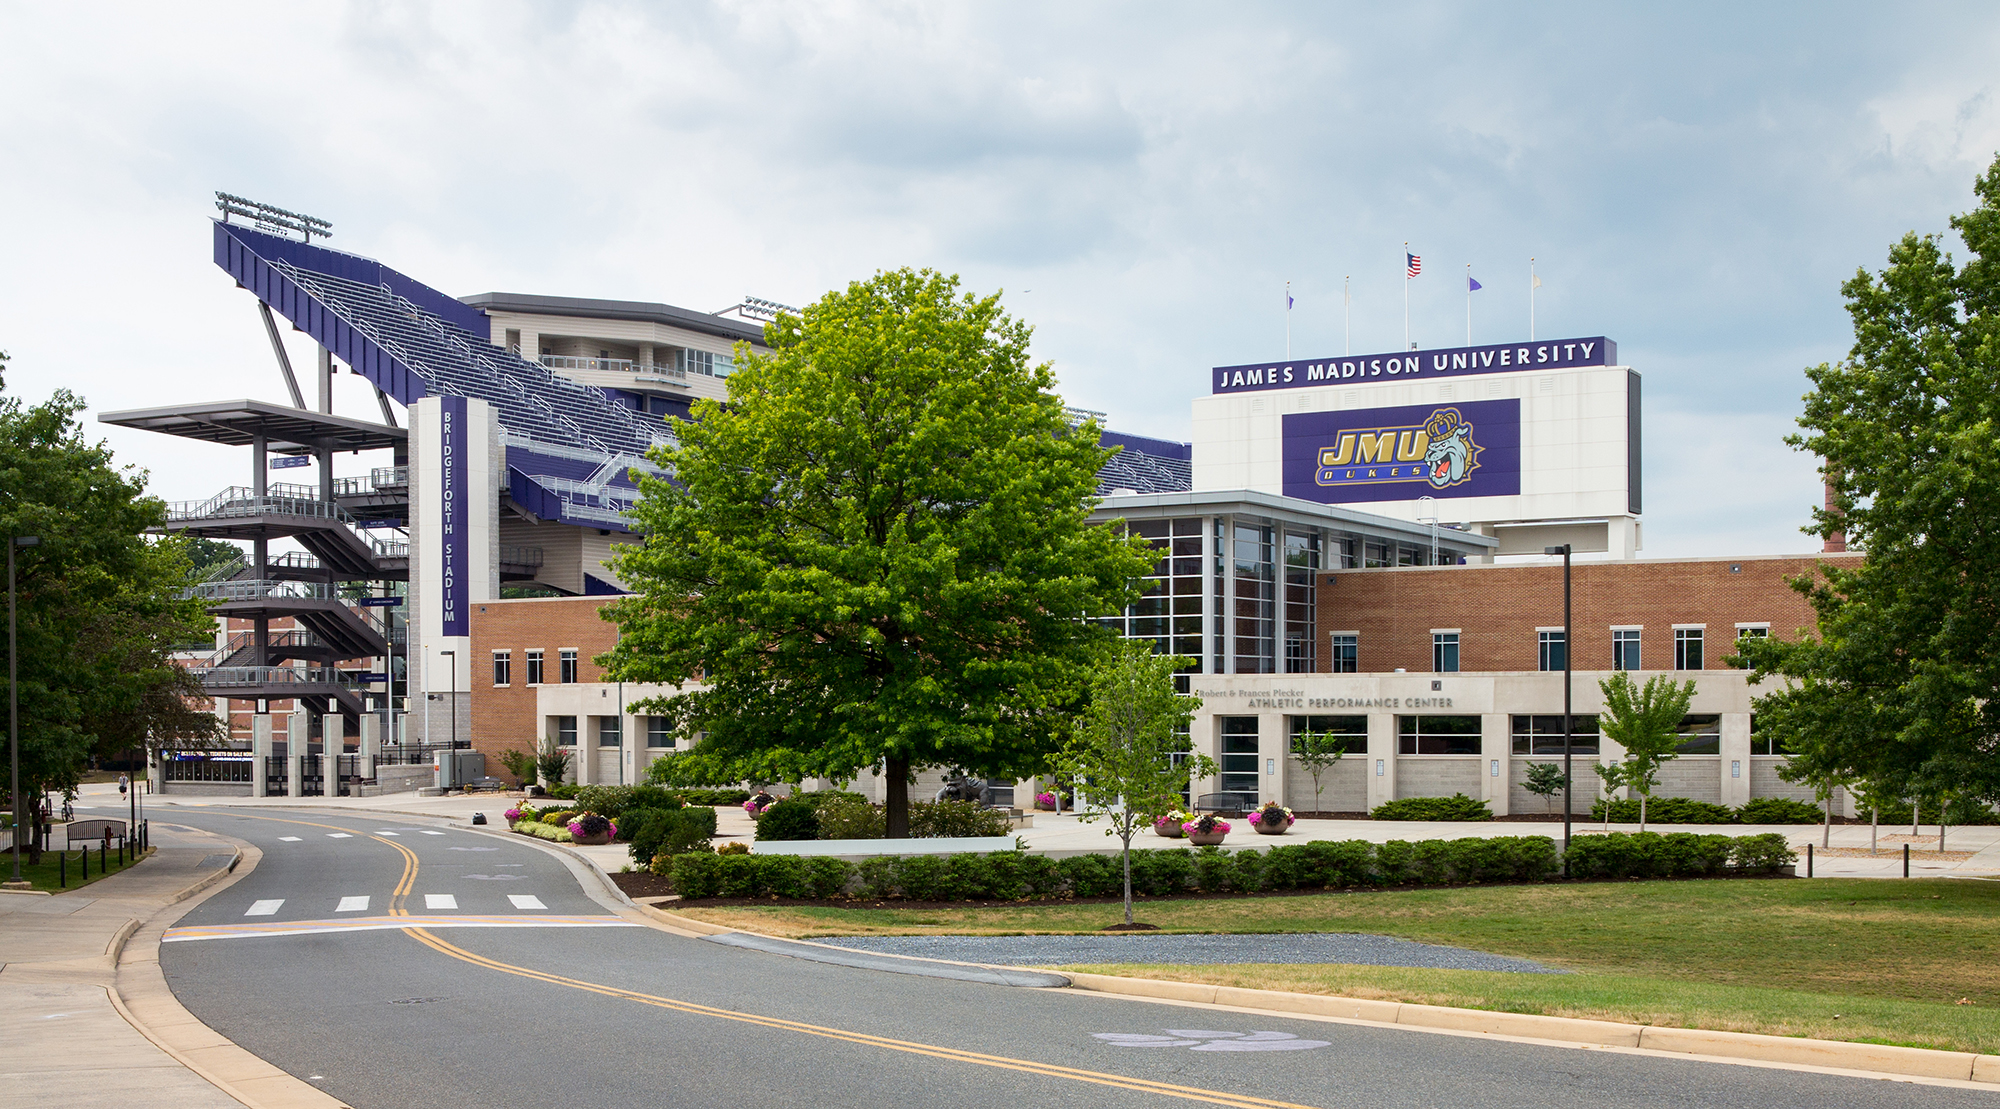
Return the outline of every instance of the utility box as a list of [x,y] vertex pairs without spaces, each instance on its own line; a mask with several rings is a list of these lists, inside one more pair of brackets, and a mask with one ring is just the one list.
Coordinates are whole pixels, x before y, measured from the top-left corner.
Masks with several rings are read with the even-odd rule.
[[485,776],[485,757],[482,752],[461,750],[435,752],[433,766],[436,776],[435,785],[442,789],[462,788],[465,784]]

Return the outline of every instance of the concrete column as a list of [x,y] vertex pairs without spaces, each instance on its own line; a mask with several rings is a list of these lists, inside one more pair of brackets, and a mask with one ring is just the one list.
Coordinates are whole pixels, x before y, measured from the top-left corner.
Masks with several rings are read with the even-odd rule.
[[1372,713],[1368,717],[1367,754],[1367,805],[1370,810],[1396,798],[1397,735],[1394,714]]
[[1282,806],[1288,794],[1289,756],[1288,748],[1289,740],[1286,715],[1282,713],[1264,713],[1259,718],[1259,760],[1260,803],[1275,801]]
[[360,739],[358,773],[361,778],[373,778],[375,774],[375,765],[381,751],[381,718],[372,712],[360,717]]
[[1501,713],[1487,713],[1481,715],[1482,733],[1481,747],[1483,758],[1481,768],[1482,796],[1496,816],[1510,815],[1512,768],[1510,725],[1509,715]]
[[254,764],[252,797],[264,797],[268,795],[268,760],[272,753],[272,717],[267,713],[252,714],[252,748]]
[[321,758],[322,778],[326,797],[338,797],[340,788],[338,759],[344,751],[344,720],[338,712],[331,712],[322,717],[323,751]]
[[1750,717],[1746,714],[1722,714],[1720,724],[1719,793],[1720,803],[1737,808],[1750,801],[1751,767]]
[[286,761],[288,797],[295,800],[301,798],[304,760],[307,756],[308,733],[304,714],[295,712],[287,717],[288,752]]

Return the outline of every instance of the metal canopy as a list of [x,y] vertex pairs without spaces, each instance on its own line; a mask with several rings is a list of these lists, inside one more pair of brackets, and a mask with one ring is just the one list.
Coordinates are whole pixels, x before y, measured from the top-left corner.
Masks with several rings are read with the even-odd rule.
[[270,449],[281,454],[299,450],[357,451],[392,448],[408,443],[408,429],[335,415],[314,412],[269,402],[245,399],[101,413],[100,422],[232,446],[248,446],[261,435]]

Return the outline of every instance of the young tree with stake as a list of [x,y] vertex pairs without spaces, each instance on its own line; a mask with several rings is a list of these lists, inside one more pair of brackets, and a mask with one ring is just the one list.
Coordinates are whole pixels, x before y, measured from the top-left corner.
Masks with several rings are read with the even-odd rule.
[[1142,642],[1122,641],[1092,678],[1089,704],[1068,745],[1056,761],[1061,774],[1081,780],[1077,795],[1083,821],[1107,820],[1106,834],[1120,837],[1123,855],[1125,924],[1132,925],[1131,840],[1157,814],[1177,810],[1190,779],[1215,775],[1217,766],[1205,755],[1190,753],[1178,764],[1174,756],[1188,750],[1182,734],[1201,700],[1175,693],[1172,679],[1185,658],[1156,655]]
[[1291,756],[1305,767],[1314,785],[1315,797],[1314,811],[1324,812],[1321,800],[1323,775],[1342,759],[1349,737],[1335,733],[1306,731],[1293,740]]
[[1680,684],[1664,675],[1654,675],[1641,687],[1635,687],[1628,673],[1621,671],[1600,683],[1605,709],[1599,720],[1603,737],[1620,745],[1626,753],[1622,764],[1595,767],[1610,791],[1624,786],[1640,799],[1640,831],[1645,829],[1648,802],[1662,764],[1678,757],[1679,729],[1696,687],[1693,679]]

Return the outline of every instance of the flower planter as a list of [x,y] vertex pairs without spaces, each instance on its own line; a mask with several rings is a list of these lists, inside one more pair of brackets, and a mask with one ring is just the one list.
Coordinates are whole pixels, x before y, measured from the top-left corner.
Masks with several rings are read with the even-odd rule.
[[1286,833],[1295,821],[1287,819],[1280,823],[1272,824],[1260,820],[1252,822],[1252,826],[1258,833],[1268,835],[1281,835]]
[[577,846],[589,846],[604,845],[612,842],[612,835],[608,832],[595,835],[572,834],[572,843]]
[[1218,831],[1209,833],[1193,832],[1188,832],[1185,837],[1190,844],[1197,846],[1217,846],[1223,843],[1227,833]]
[[1169,823],[1155,824],[1155,833],[1164,838],[1184,838],[1184,833],[1178,824]]

